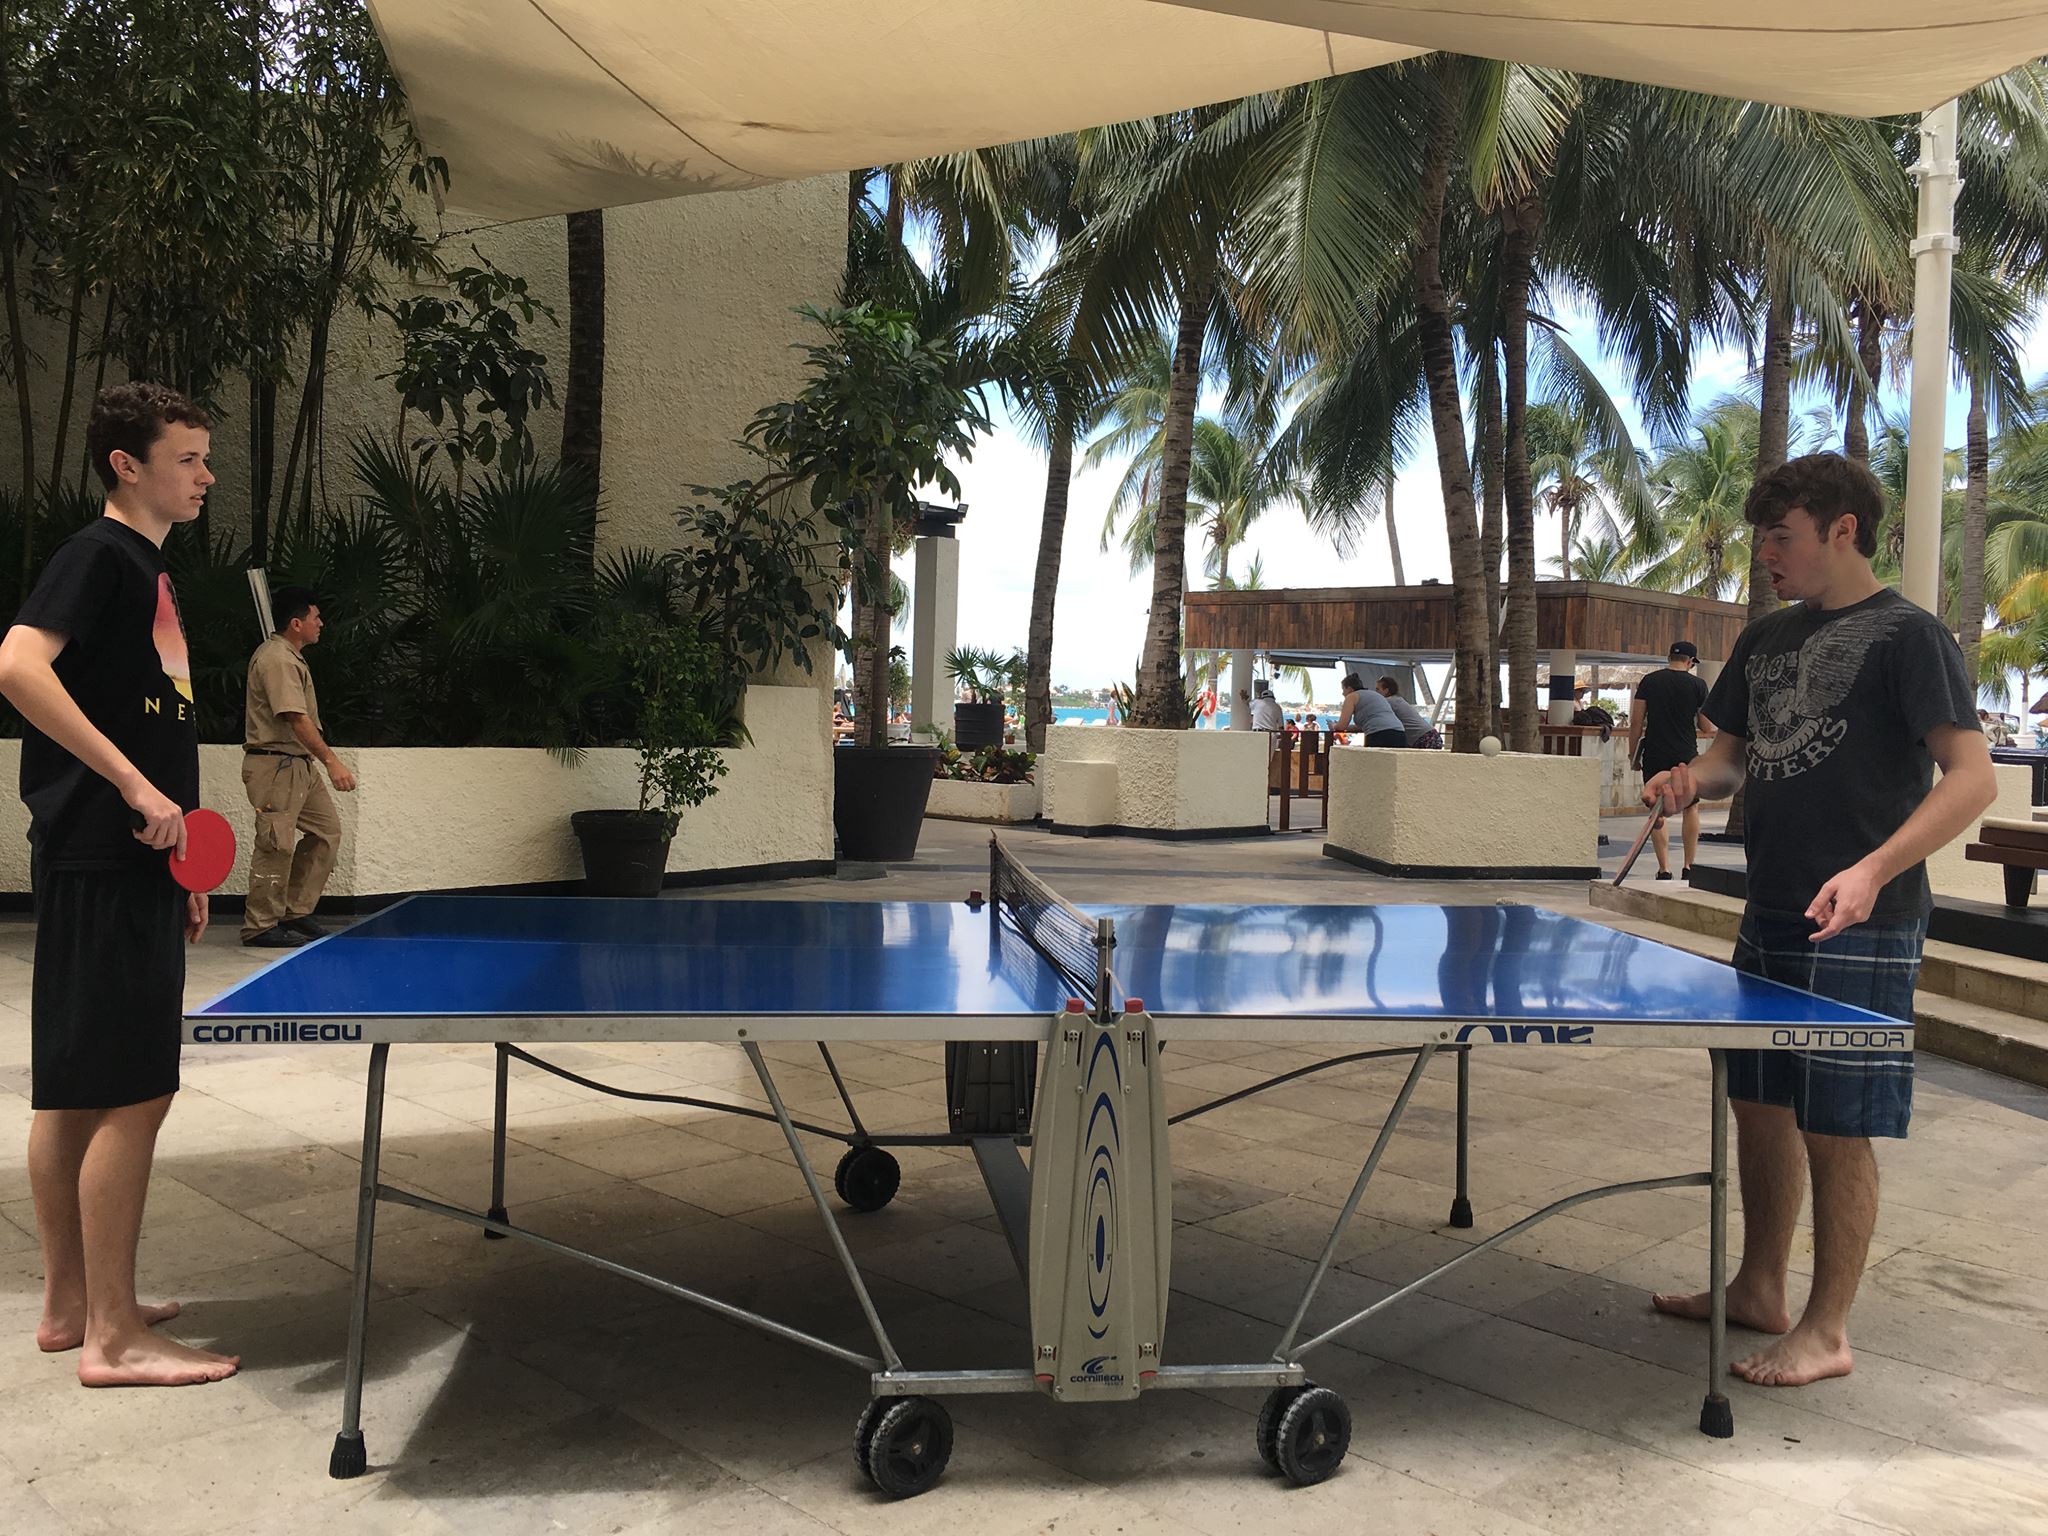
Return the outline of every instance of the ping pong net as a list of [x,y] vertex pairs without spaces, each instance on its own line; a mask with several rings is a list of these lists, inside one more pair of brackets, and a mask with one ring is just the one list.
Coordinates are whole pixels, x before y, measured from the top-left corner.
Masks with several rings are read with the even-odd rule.
[[1015,939],[1021,939],[1035,955],[1051,965],[1095,1014],[1114,1006],[1111,996],[1111,957],[1115,942],[1113,920],[1088,916],[1020,862],[996,836],[992,835],[989,901],[997,940],[1006,951]]

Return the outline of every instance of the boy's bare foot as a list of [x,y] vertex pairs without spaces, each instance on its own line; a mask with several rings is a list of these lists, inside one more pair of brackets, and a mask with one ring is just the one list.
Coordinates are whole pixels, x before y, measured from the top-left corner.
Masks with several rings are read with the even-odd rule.
[[[80,1347],[84,1341],[85,1331],[82,1320],[76,1321],[45,1314],[35,1334],[38,1347],[45,1352],[62,1352]],[[174,1301],[158,1304],[140,1304],[137,1310],[146,1326],[154,1326],[178,1316],[181,1309],[180,1303]]]
[[[1765,1297],[1731,1284],[1727,1291],[1727,1321],[1758,1331],[1773,1334],[1784,1334],[1792,1327],[1792,1321],[1783,1297]],[[1704,1322],[1710,1318],[1711,1292],[1693,1293],[1658,1293],[1651,1296],[1653,1307],[1660,1313]]]
[[192,1348],[146,1332],[102,1344],[87,1341],[77,1370],[81,1384],[91,1387],[192,1385],[222,1380],[235,1374],[240,1358]]
[[1746,1381],[1763,1386],[1797,1386],[1852,1373],[1854,1360],[1845,1336],[1826,1337],[1805,1323],[1757,1353],[1731,1364],[1731,1371]]

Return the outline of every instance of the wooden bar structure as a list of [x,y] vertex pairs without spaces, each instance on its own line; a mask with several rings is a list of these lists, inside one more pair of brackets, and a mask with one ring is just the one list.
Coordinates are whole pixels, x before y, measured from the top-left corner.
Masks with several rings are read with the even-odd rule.
[[[1185,597],[1185,645],[1191,649],[1321,653],[1389,660],[1448,660],[1455,652],[1454,600],[1451,586],[1429,583],[1396,587],[1190,592]],[[1540,651],[1574,651],[1581,663],[1662,663],[1675,640],[1692,640],[1704,662],[1725,660],[1747,620],[1743,604],[1599,583],[1547,580],[1537,583],[1537,644]]]

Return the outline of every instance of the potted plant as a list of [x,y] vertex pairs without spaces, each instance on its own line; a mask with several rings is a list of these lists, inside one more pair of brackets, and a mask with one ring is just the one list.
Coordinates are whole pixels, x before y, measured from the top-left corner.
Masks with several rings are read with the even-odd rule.
[[899,861],[913,858],[936,766],[934,748],[887,744],[889,565],[893,529],[916,516],[917,492],[928,484],[957,499],[960,486],[947,461],[966,457],[988,418],[977,398],[957,382],[958,356],[952,339],[920,337],[910,316],[864,303],[848,309],[798,311],[825,330],[825,339],[805,346],[807,382],[794,400],[765,407],[749,425],[746,440],[776,463],[789,485],[808,484],[811,506],[837,526],[855,598],[855,626],[849,653],[856,684],[855,738],[834,750],[834,818],[842,856],[856,860]]
[[954,705],[954,740],[962,751],[1003,744],[1005,711],[1013,697],[1021,695],[1026,659],[1021,651],[1005,656],[995,651],[961,647],[948,654],[945,665],[949,675],[972,696]]
[[728,767],[713,743],[721,733],[718,703],[724,671],[716,648],[695,623],[666,624],[645,618],[622,623],[616,635],[617,652],[629,673],[636,702],[635,743],[639,750],[638,808],[578,811],[570,818],[581,848],[589,895],[650,898],[661,892],[670,848],[683,810],[700,804],[712,794]]

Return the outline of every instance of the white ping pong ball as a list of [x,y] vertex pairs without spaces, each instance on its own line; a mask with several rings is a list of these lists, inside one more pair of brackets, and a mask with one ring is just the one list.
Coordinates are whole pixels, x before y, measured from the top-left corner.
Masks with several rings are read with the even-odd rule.
[[1503,745],[1498,737],[1491,735],[1487,735],[1480,740],[1479,749],[1482,755],[1489,757],[1496,756],[1502,751]]

